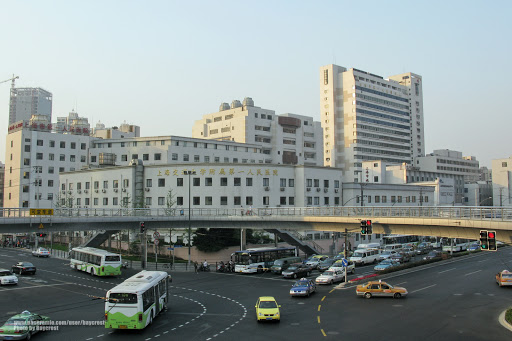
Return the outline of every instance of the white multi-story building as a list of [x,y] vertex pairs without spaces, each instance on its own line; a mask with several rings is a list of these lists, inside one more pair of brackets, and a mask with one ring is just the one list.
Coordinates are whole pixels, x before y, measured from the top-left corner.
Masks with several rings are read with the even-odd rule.
[[119,127],[111,127],[109,128],[105,126],[105,124],[98,122],[93,130],[93,136],[98,137],[104,139],[115,139],[131,137],[140,137],[140,127],[135,125],[131,125],[126,123],[121,124]]
[[379,160],[392,163],[412,163],[416,157],[424,155],[424,137],[422,80],[421,76],[409,73],[389,77],[389,79],[353,68],[349,69],[331,64],[320,68],[320,105],[321,123],[324,129],[324,166],[342,168],[347,176],[355,182],[361,181],[362,161]]
[[[132,207],[159,208],[163,209],[188,207],[190,182],[190,200],[192,208],[240,208],[244,213],[253,209],[272,207],[335,206],[341,205],[341,172],[333,168],[310,166],[251,164],[182,163],[145,165],[142,160],[132,160],[129,165],[115,167],[91,169],[60,173],[61,206],[87,208],[109,208]],[[168,200],[170,194],[175,203],[171,208]],[[196,173],[188,176],[186,171],[192,171]]]
[[51,122],[52,116],[52,94],[49,92],[41,88],[12,88],[10,94],[9,119],[9,125],[19,121],[27,121],[31,119],[32,115],[45,115],[50,123]]
[[265,156],[265,163],[278,164],[298,164],[323,166],[322,155],[323,151],[321,123],[313,121],[313,117],[290,114],[276,115],[274,111],[254,106],[254,101],[247,96],[242,103],[235,99],[230,106],[226,103],[221,104],[218,112],[204,115],[202,119],[195,122],[192,132],[192,137],[197,138],[233,141],[237,142],[261,145],[262,152]]
[[508,158],[498,159],[492,160],[492,173],[493,205],[496,206],[505,206],[509,207],[512,206],[512,156]]
[[60,133],[81,133],[85,130],[86,132],[90,131],[90,125],[87,118],[78,116],[78,113],[72,111],[67,116],[61,117],[57,117],[57,122],[55,128],[56,131]]
[[479,163],[474,156],[462,156],[462,152],[445,149],[441,150],[435,150],[431,153],[422,157],[418,157],[414,165],[424,171],[446,173],[444,174],[462,175],[467,183],[474,182],[479,180]]

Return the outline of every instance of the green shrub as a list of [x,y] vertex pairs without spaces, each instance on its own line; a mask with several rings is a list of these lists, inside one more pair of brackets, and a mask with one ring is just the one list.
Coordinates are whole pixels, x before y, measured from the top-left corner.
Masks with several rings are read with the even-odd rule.
[[512,325],[512,308],[507,310],[505,315],[505,319],[508,323]]

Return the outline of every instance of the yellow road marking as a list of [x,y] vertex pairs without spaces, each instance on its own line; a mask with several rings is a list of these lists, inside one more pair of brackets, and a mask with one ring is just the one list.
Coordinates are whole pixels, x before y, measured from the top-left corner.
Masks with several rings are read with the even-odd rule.
[[332,293],[335,289],[333,289],[328,293]]
[[322,328],[321,331],[324,337],[326,336],[326,334]]
[[319,325],[321,323],[320,318],[320,316],[317,316],[318,321]]
[[321,309],[321,305],[318,306],[318,311],[322,310]]
[[323,300],[327,297],[325,296],[321,299],[321,301],[325,301]]

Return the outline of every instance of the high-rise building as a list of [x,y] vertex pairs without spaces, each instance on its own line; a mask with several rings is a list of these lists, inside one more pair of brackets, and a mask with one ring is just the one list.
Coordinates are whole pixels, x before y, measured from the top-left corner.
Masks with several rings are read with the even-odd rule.
[[195,121],[192,132],[192,137],[196,138],[235,141],[236,142],[261,145],[262,152],[265,156],[265,163],[310,165],[323,166],[322,153],[322,128],[320,122],[314,121],[312,117],[293,114],[276,115],[275,111],[255,106],[252,98],[246,97],[242,103],[235,99],[230,106],[225,102],[220,105],[219,112],[203,115],[201,120]]
[[44,89],[38,88],[12,88],[10,94],[9,121],[9,125],[19,121],[27,121],[31,119],[32,115],[43,115],[48,117],[48,121],[51,122],[52,114],[52,94]]
[[362,161],[380,160],[390,163],[404,163],[413,164],[416,157],[424,155],[423,105],[421,76],[410,73],[403,74],[384,79],[383,77],[353,68],[349,69],[331,64],[320,68],[320,95],[321,123],[324,130],[324,166],[343,168],[346,178],[356,182],[362,180]]

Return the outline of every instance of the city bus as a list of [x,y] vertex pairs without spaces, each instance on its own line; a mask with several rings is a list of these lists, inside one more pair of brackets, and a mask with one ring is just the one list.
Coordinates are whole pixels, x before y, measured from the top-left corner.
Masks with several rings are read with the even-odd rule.
[[452,238],[445,238],[447,239],[443,240],[442,249],[443,252],[453,252],[466,251],[471,243],[468,239]]
[[114,329],[143,329],[151,323],[154,319],[162,310],[167,309],[167,304],[169,300],[169,284],[172,280],[170,276],[167,272],[159,271],[149,271],[143,270],[107,292],[105,306],[105,328]]
[[70,267],[76,270],[82,271],[92,274],[90,275],[105,276],[113,276],[120,275],[122,266],[121,257],[119,254],[112,253],[105,250],[88,247],[76,247],[71,250],[70,255]]
[[278,259],[297,256],[296,249],[295,247],[265,247],[261,248],[253,248],[235,252],[232,256],[234,259],[236,273],[260,273],[269,268],[273,265],[274,261]]

